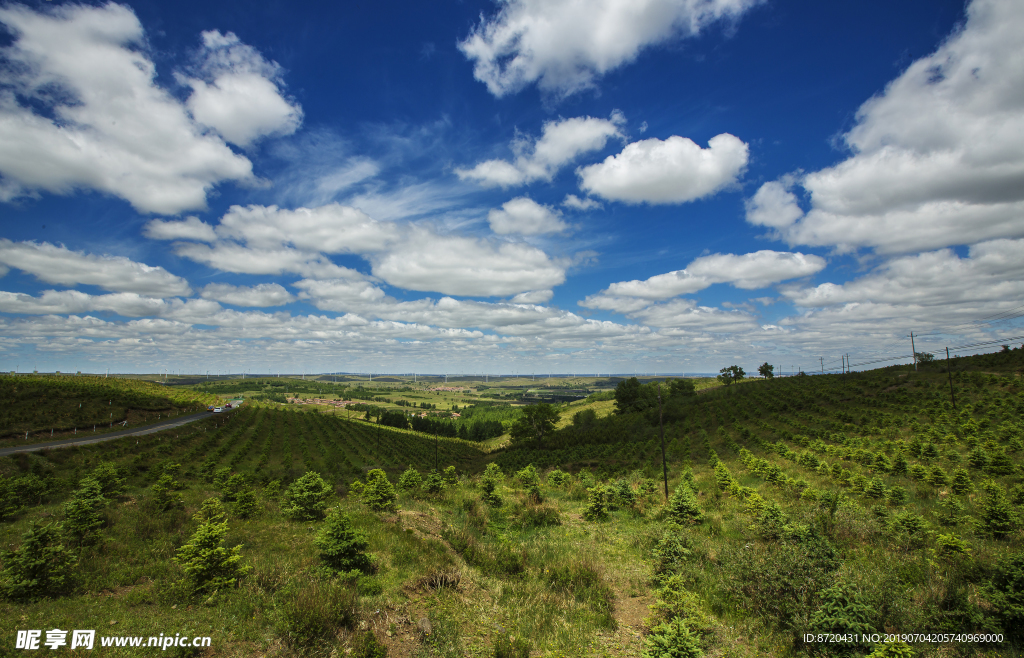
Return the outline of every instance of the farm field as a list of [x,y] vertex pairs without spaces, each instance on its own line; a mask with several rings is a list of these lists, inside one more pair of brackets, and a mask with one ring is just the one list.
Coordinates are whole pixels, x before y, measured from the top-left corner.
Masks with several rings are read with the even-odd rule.
[[[958,359],[949,374],[938,365],[743,383],[690,394],[664,387],[661,410],[646,397],[582,400],[557,406],[554,429],[541,437],[468,441],[356,420],[312,406],[255,401],[227,417],[212,417],[172,431],[93,446],[0,458],[0,540],[3,568],[0,637],[13,638],[15,628],[97,629],[97,635],[157,636],[161,633],[210,636],[209,649],[169,648],[179,655],[528,656],[1019,656],[1024,648],[1023,399],[1020,351]],[[27,550],[43,545],[62,576],[29,587],[17,578]],[[224,548],[217,569],[196,572],[185,548],[199,535]],[[670,501],[664,499],[659,416],[664,421]],[[107,647],[103,655],[136,655],[141,649]],[[211,389],[189,394],[236,396],[242,392]],[[382,477],[397,490],[392,507]]]

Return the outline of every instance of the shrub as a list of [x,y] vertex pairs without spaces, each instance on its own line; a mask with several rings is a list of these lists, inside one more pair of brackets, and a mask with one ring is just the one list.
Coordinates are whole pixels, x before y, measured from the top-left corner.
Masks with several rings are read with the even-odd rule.
[[314,545],[319,551],[320,558],[331,571],[345,573],[355,570],[364,573],[372,573],[372,562],[366,552],[369,546],[366,535],[354,529],[348,516],[334,510],[329,514],[323,527],[314,539]]
[[995,609],[1004,630],[1011,641],[1024,641],[1024,552],[1018,552],[1001,557],[996,565],[993,577],[983,588],[984,595]]
[[227,521],[218,523],[211,521],[202,523],[186,544],[179,548],[173,561],[181,565],[185,573],[184,581],[192,593],[207,593],[235,585],[238,579],[252,568],[242,565],[241,544],[229,549],[222,545],[228,529]]
[[862,634],[870,634],[874,632],[873,618],[877,616],[877,611],[866,603],[857,590],[848,584],[838,583],[822,592],[820,605],[810,618],[810,631],[815,634],[829,634],[854,635],[859,641],[855,644],[838,645],[850,651],[856,646],[866,648],[859,640]]
[[422,489],[425,493],[432,496],[436,496],[440,494],[444,491],[446,484],[441,475],[434,470],[431,470],[427,477],[423,480]]
[[399,491],[411,491],[419,488],[422,484],[422,478],[418,471],[410,464],[406,471],[402,473],[399,479],[397,487]]
[[367,483],[360,486],[358,495],[364,504],[374,511],[394,511],[397,495],[394,487],[387,477],[386,473],[381,469],[372,469],[367,474]]
[[72,584],[72,574],[76,560],[60,540],[60,525],[49,524],[40,527],[33,522],[27,532],[23,534],[21,547],[13,551],[2,550],[2,559],[4,566],[0,588],[5,598],[15,601],[31,601],[46,597],[55,597],[68,592]]
[[885,495],[890,504],[896,505],[902,504],[907,501],[908,497],[906,490],[901,486],[896,485],[887,490]]
[[703,518],[703,514],[699,506],[695,495],[692,489],[683,481],[675,490],[668,503],[668,513],[671,518],[679,523],[692,523],[701,521]]
[[259,499],[255,491],[247,488],[236,494],[235,499],[231,507],[234,516],[244,519],[254,516],[259,512]]
[[941,466],[936,465],[931,468],[927,477],[928,483],[936,487],[941,487],[947,485],[949,482],[949,477]]
[[526,488],[533,484],[539,484],[539,476],[533,464],[529,464],[515,474],[516,481]]
[[152,485],[151,489],[153,496],[152,503],[155,508],[160,511],[167,511],[176,507],[184,506],[183,497],[179,494],[173,493],[178,483],[169,475],[164,473],[156,483]]
[[612,495],[616,506],[620,508],[628,509],[633,507],[636,503],[636,495],[629,481],[623,478],[618,480],[612,489]]
[[247,478],[243,474],[237,473],[232,475],[226,480],[222,489],[222,498],[223,502],[234,502],[239,494],[247,487]]
[[905,511],[894,514],[890,519],[888,529],[891,535],[898,540],[904,540],[908,547],[920,547],[924,542],[927,529],[927,525],[925,521],[921,516],[909,511]]
[[450,465],[444,469],[443,474],[443,479],[446,485],[451,486],[455,486],[458,482],[458,476],[455,465]]
[[972,492],[974,489],[973,483],[966,469],[960,468],[954,470],[951,487],[953,493],[960,495]]
[[692,547],[690,539],[682,532],[680,527],[672,525],[664,531],[662,537],[653,550],[655,580],[660,580],[679,571],[692,554]]
[[264,485],[262,496],[268,500],[274,500],[280,496],[281,488],[281,484],[279,480],[273,480]]
[[524,506],[519,519],[519,526],[524,529],[554,526],[561,525],[561,521],[560,514],[557,508],[544,505]]
[[118,469],[115,464],[111,462],[103,461],[94,469],[91,475],[99,483],[102,495],[107,498],[112,498],[120,495],[124,493],[126,489],[126,474],[122,469]]
[[986,497],[983,503],[981,516],[985,529],[998,539],[1005,538],[1014,528],[1016,524],[1016,518],[1010,505],[1006,499],[1004,489],[992,481],[984,483]]
[[294,482],[285,493],[285,499],[286,503],[283,511],[286,516],[299,520],[318,520],[324,518],[332,492],[330,487],[317,472],[310,471]]
[[571,475],[559,469],[556,469],[547,474],[547,481],[548,485],[556,487],[561,487],[567,484],[571,481]]
[[697,635],[691,630],[687,621],[678,617],[657,625],[651,629],[651,633],[645,638],[641,655],[645,658],[698,658],[704,655],[700,647]]
[[878,499],[883,497],[885,494],[885,487],[880,477],[872,478],[865,489],[865,494],[870,498]]
[[494,462],[488,464],[481,478],[481,486],[484,492],[482,497],[484,501],[488,506],[498,508],[504,503],[501,498],[496,492],[496,488],[503,476],[500,469]]
[[940,512],[938,517],[941,524],[945,526],[955,526],[960,522],[965,510],[964,506],[954,497],[949,497],[939,502]]
[[199,510],[193,515],[193,519],[200,523],[213,522],[220,522],[225,520],[226,515],[223,506],[219,500],[215,498],[208,498],[203,501]]
[[601,521],[607,519],[608,513],[607,493],[604,486],[600,485],[596,485],[588,490],[588,503],[583,515],[586,520],[593,521]]
[[13,478],[7,478],[0,474],[0,521],[7,521],[15,518],[22,508],[21,499],[19,495]]
[[947,558],[965,555],[969,555],[971,551],[966,541],[954,533],[948,534],[939,534],[936,538],[936,555]]
[[107,501],[102,494],[101,485],[95,478],[88,476],[81,480],[79,489],[73,492],[72,496],[63,506],[63,529],[66,535],[77,545],[87,545],[96,541],[99,529],[103,522],[100,510],[105,506]]

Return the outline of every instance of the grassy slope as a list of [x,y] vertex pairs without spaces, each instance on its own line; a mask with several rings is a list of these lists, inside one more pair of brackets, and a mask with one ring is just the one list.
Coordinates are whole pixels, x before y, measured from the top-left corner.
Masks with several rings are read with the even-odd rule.
[[[934,427],[951,430],[952,416],[943,410],[943,373],[882,371],[868,375],[755,383],[703,394],[670,420],[668,431],[673,489],[684,464],[692,464],[706,521],[682,531],[692,555],[676,572],[696,598],[689,611],[708,655],[783,655],[803,649],[794,640],[818,602],[813,591],[796,607],[783,606],[808,571],[808,544],[764,535],[749,497],[719,491],[706,459],[713,448],[739,484],[780,507],[790,523],[823,527],[842,564],[826,577],[853,582],[873,605],[886,608],[886,623],[899,632],[975,630],[955,613],[969,600],[980,606],[979,587],[995,559],[1021,543],[1020,530],[1006,539],[991,539],[979,525],[981,494],[961,496],[968,518],[951,528],[939,524],[937,502],[950,496],[949,490],[899,475],[876,473],[857,451],[881,452],[890,458]],[[433,464],[433,442],[414,433],[383,430],[381,455],[376,453],[376,428],[313,414],[253,408],[229,422],[211,418],[187,433],[144,436],[138,449],[126,442],[0,460],[2,474],[49,473],[54,492],[0,528],[3,546],[14,547],[29,522],[55,520],[72,484],[103,458],[130,470],[130,492],[108,506],[102,544],[82,550],[77,594],[66,598],[29,604],[0,603],[0,619],[20,620],[0,633],[13,638],[13,628],[89,628],[135,634],[174,632],[213,635],[214,655],[291,654],[286,610],[317,614],[316,554],[311,541],[318,524],[284,520],[277,499],[262,499],[262,514],[253,520],[231,519],[228,545],[239,543],[254,572],[235,589],[205,602],[176,599],[170,584],[181,574],[170,558],[197,526],[190,516],[204,498],[220,493],[199,471],[205,459],[258,478],[293,478],[308,468],[319,470],[342,491],[358,471],[381,464],[394,480],[409,461],[424,470]],[[665,528],[656,495],[600,524],[583,520],[586,492],[577,478],[567,487],[541,486],[547,502],[538,509],[510,478],[497,490],[507,503],[497,510],[484,507],[475,480],[466,478],[436,501],[401,497],[399,514],[377,516],[346,496],[336,500],[369,536],[380,570],[361,584],[358,615],[394,655],[489,655],[499,634],[530,638],[535,655],[639,655],[639,638],[651,613],[652,551]],[[640,435],[553,451],[499,450],[495,457],[508,468],[546,460],[574,470],[585,463],[611,476],[639,470],[631,480],[661,472],[652,428],[634,425]],[[1020,390],[1010,379],[979,378],[967,373],[958,382],[958,404],[979,424],[978,443],[998,449],[1012,448],[1012,435],[996,431],[1006,422],[1018,423]],[[147,506],[152,482],[164,462],[181,462],[186,509],[154,514]],[[891,515],[904,509],[922,515],[931,530],[920,547],[898,545],[874,509],[880,504]],[[909,501],[896,506],[869,498],[848,483],[859,474],[907,489]],[[443,440],[442,466],[456,461],[464,471],[477,472],[486,459],[474,444]],[[935,535],[952,531],[967,539],[974,555],[956,562],[935,558]],[[938,445],[943,456],[928,461],[949,471],[967,465],[969,436]],[[781,453],[795,456],[806,451],[847,471],[845,484]],[[552,584],[550,574],[561,568],[592,577],[595,586],[568,591]],[[824,519],[821,504],[801,492],[843,491],[844,499],[833,518]],[[326,655],[352,638],[343,624],[336,638],[311,650]],[[418,619],[430,618],[436,631],[427,639],[416,629]],[[1005,487],[1021,482],[1020,470],[994,478]],[[570,412],[591,405],[602,417],[612,403],[572,404]],[[447,573],[460,582],[457,589],[433,587]],[[741,461],[740,447],[768,463]],[[525,570],[513,575],[500,567],[518,562]],[[803,436],[823,436],[821,444],[801,445]],[[536,526],[556,513],[561,525]],[[988,475],[968,467],[976,485]],[[1005,645],[993,648],[1011,656],[1014,650]],[[937,611],[947,615],[936,628]]]
[[216,397],[192,391],[166,387],[156,383],[134,379],[63,375],[2,375],[0,379],[0,438],[4,446],[39,442],[49,438],[52,432],[54,438],[92,434],[94,424],[98,435],[124,420],[131,427],[148,424],[163,417],[200,410],[217,401]]

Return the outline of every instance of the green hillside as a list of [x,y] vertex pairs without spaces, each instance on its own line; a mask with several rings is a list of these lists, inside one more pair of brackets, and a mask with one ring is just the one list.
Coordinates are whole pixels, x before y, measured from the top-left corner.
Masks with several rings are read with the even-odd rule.
[[[99,635],[210,635],[209,649],[168,648],[183,655],[526,656],[874,656],[1020,655],[1024,645],[1024,556],[1022,545],[1024,390],[1014,352],[958,360],[951,378],[939,365],[743,383],[688,395],[663,392],[663,407],[610,415],[607,402],[580,402],[557,408],[562,419],[541,444],[525,438],[489,452],[476,443],[400,430],[302,408],[257,405],[168,432],[80,448],[0,458],[0,543],[11,552],[2,555],[0,619],[21,621],[1,632],[12,639],[16,628],[97,628]],[[66,576],[24,585],[25,557],[49,545],[48,561]],[[196,570],[198,537],[226,549],[200,554],[217,568]],[[663,419],[671,500],[665,504],[659,417]],[[140,649],[105,648],[106,655],[136,655]],[[398,489],[393,509],[382,476]]]

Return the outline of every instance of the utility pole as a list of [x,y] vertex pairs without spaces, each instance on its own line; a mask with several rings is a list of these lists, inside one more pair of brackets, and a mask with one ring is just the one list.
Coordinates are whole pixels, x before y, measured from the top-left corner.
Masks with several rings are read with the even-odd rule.
[[912,350],[914,362],[914,367],[916,373],[917,369],[918,371],[917,362],[916,348],[914,344],[914,335],[912,331],[910,336],[912,343]]
[[954,412],[956,412],[956,407],[955,398],[951,375],[951,370],[949,353],[949,349],[950,348],[946,347],[947,363],[947,370],[952,404]]
[[660,437],[661,443],[661,448],[663,459],[664,492],[665,492],[666,502],[668,502],[669,496],[667,478],[667,461],[664,438],[663,415],[662,402],[660,390],[660,385],[658,388],[659,414]]
[[819,357],[819,359],[821,366],[821,373],[824,374],[823,365],[823,357]]

